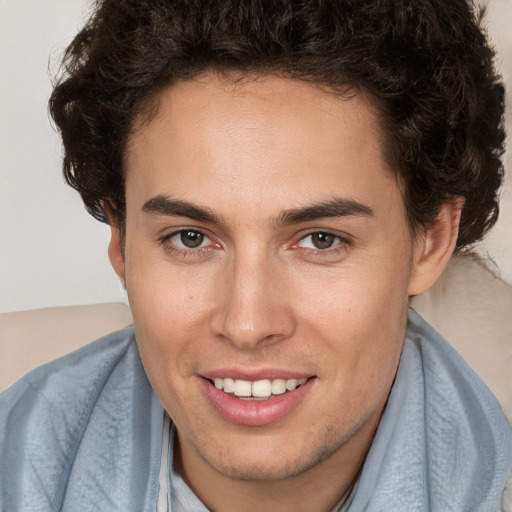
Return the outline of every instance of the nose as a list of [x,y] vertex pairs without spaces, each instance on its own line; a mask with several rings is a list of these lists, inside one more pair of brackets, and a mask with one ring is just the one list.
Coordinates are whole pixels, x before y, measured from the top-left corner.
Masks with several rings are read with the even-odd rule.
[[240,258],[227,269],[222,277],[216,300],[217,305],[211,323],[212,330],[215,335],[224,339],[241,350],[251,350],[289,338],[295,330],[295,321],[287,293],[286,280],[275,264],[268,259],[259,259],[253,258]]

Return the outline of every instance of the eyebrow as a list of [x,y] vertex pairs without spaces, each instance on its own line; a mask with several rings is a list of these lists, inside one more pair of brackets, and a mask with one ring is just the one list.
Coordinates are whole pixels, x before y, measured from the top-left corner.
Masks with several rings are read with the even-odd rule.
[[[273,221],[275,225],[280,226],[328,218],[355,216],[373,217],[374,213],[371,207],[361,202],[344,198],[334,198],[324,202],[287,210],[280,213]],[[209,208],[198,206],[185,200],[174,199],[164,195],[158,195],[144,203],[142,210],[146,213],[165,216],[173,216],[186,217],[197,221],[218,224],[223,224],[223,219]]]
[[358,216],[373,217],[374,213],[373,209],[364,203],[349,199],[343,198],[335,198],[318,204],[288,210],[281,213],[275,221],[278,226],[290,224],[318,220],[320,219],[353,216]]
[[173,199],[163,195],[158,195],[144,203],[142,210],[143,212],[153,214],[167,216],[175,216],[186,217],[198,221],[212,223],[221,223],[221,218],[208,208],[198,206],[186,201],[175,199]]

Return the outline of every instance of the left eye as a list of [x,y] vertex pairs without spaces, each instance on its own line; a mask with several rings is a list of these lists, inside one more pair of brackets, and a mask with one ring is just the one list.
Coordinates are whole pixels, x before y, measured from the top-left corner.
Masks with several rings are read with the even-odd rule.
[[168,239],[170,242],[179,247],[189,249],[195,249],[209,243],[210,239],[206,235],[200,231],[189,229],[184,229],[179,231],[172,234]]
[[303,248],[308,248],[318,250],[325,250],[338,245],[341,241],[340,237],[331,233],[325,232],[314,232],[316,233],[311,233],[303,237],[300,241],[298,245]]

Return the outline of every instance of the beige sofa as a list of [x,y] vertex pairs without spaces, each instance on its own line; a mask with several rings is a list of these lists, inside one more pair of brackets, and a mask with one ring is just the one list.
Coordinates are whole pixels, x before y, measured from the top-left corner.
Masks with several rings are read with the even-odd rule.
[[0,391],[4,390],[29,371],[45,363],[58,358],[108,333],[130,325],[132,320],[129,308],[123,304],[96,304],[94,305],[55,307],[0,314]]
[[[440,280],[429,292],[412,300],[412,306],[444,335],[488,385],[502,405],[508,419],[512,424],[512,287],[494,276],[484,265],[470,257],[459,257],[452,260]],[[107,333],[131,324],[131,316],[127,306],[120,304],[101,304],[95,305],[52,308],[0,314],[0,392],[24,374],[37,366],[61,356]]]

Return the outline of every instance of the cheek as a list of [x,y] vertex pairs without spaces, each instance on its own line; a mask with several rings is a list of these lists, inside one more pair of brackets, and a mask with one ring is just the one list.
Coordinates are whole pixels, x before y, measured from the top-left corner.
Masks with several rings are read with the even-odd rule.
[[385,328],[396,323],[397,318],[403,318],[404,308],[408,303],[408,293],[409,271],[406,265],[386,265],[383,258],[369,258],[347,265],[331,273],[304,273],[301,277],[301,282],[296,288],[298,306],[302,311],[301,316],[320,326],[330,326],[342,333],[349,329],[364,331]]
[[182,366],[195,358],[185,356],[197,349],[197,341],[205,338],[205,330],[209,325],[209,313],[212,300],[213,278],[203,270],[172,266],[164,261],[149,258],[143,251],[126,254],[126,283],[140,354],[147,373],[155,388],[160,387],[153,382],[154,378],[165,379],[171,369],[179,375],[190,374],[190,369]]
[[170,330],[178,333],[187,325],[195,325],[194,320],[204,313],[205,304],[209,303],[214,287],[214,277],[208,265],[193,266],[170,264],[158,253],[153,257],[141,251],[134,251],[126,256],[126,284],[131,306],[134,313],[142,323],[148,323],[159,329]]
[[[359,259],[357,263],[346,266],[341,272],[331,276],[304,276],[304,283],[298,288],[302,291],[298,301],[301,308],[302,325],[307,328],[307,339],[323,339],[323,348],[328,351],[334,364],[329,364],[334,379],[340,379],[351,386],[354,381],[362,382],[366,380],[374,382],[377,387],[393,378],[403,342],[407,318],[408,300],[407,289],[409,272],[406,265],[393,263],[393,260],[403,262],[403,258],[383,258],[382,253],[380,258],[371,257]],[[307,294],[306,290],[315,290]]]

